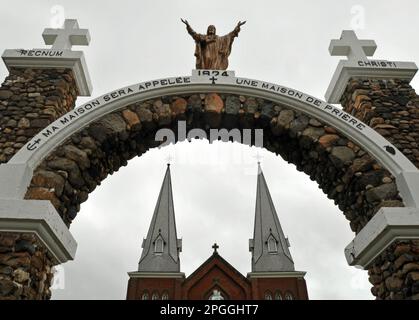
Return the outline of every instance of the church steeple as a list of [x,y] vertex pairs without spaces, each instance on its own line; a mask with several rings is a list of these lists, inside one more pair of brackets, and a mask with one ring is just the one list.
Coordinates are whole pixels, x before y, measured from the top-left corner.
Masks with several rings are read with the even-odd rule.
[[253,239],[249,239],[249,249],[252,253],[252,272],[286,272],[295,271],[294,264],[290,253],[288,240],[284,235],[275,209],[272,200],[266,181],[259,163],[258,162],[257,190],[254,229]]
[[163,182],[154,212],[147,236],[142,245],[143,250],[138,267],[139,272],[180,272],[180,264],[179,253],[182,249],[182,242],[177,237],[174,208],[172,190],[170,171],[170,164],[168,164]]

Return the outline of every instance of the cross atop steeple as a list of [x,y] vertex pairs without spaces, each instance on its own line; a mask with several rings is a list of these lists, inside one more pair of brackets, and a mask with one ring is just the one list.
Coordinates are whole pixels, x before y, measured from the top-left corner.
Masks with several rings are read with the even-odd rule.
[[217,249],[220,247],[216,244],[218,243],[213,243],[215,244],[211,247],[214,249],[214,254],[217,253]]
[[52,49],[66,49],[71,50],[72,45],[88,45],[90,41],[90,35],[88,29],[80,29],[78,23],[76,19],[65,19],[63,29],[56,29],[48,28],[44,29],[42,35],[44,39],[45,44],[52,45]]
[[255,152],[257,153],[253,156],[257,161],[258,167],[258,175],[261,171],[261,169],[260,164],[263,157],[261,156],[259,152]]
[[331,40],[329,47],[329,51],[332,56],[347,56],[350,61],[364,60],[368,60],[366,56],[372,56],[376,50],[377,46],[374,40],[359,40],[353,30],[343,30],[340,39]]
[[256,152],[256,153],[253,157],[256,159],[258,164],[260,164],[260,163],[263,158],[263,156],[261,156],[259,152]]
[[173,158],[171,154],[168,154],[166,158],[167,165],[170,166],[171,162],[172,162]]

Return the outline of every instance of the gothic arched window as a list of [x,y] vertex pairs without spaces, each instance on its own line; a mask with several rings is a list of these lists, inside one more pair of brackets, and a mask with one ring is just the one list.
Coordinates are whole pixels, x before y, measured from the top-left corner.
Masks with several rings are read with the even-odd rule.
[[155,241],[155,248],[154,252],[157,253],[163,253],[164,243],[163,239],[160,237],[158,237]]
[[294,299],[293,295],[289,292],[287,292],[285,296],[285,300],[294,300]]
[[267,300],[272,300],[272,295],[270,291],[266,291],[265,294],[264,299]]
[[268,252],[271,253],[277,253],[278,249],[277,248],[277,243],[276,239],[272,236],[268,239]]
[[164,300],[168,300],[169,298],[169,294],[166,292],[165,291],[162,295],[162,298],[160,299]]
[[282,296],[279,290],[277,292],[276,290],[275,296],[275,300],[283,300],[282,297]]
[[157,292],[156,292],[152,294],[152,300],[158,300],[159,298],[159,296]]
[[142,294],[141,299],[142,300],[148,300],[149,299],[149,295],[147,291],[146,291]]

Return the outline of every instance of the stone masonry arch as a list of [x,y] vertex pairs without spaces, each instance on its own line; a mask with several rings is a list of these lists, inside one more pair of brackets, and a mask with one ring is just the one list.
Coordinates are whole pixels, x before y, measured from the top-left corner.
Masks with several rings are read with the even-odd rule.
[[[69,108],[68,112],[44,128],[39,128],[38,133],[22,147],[16,155],[10,152],[6,166],[26,166],[22,176],[17,178],[18,183],[25,186],[22,190],[10,188],[9,195],[19,191],[26,200],[45,200],[50,201],[68,228],[76,216],[81,204],[106,176],[115,172],[132,158],[141,155],[149,149],[160,145],[162,141],[156,141],[156,132],[160,129],[170,129],[177,134],[180,124],[184,123],[187,130],[199,128],[208,133],[210,129],[263,129],[263,147],[285,159],[310,176],[346,216],[353,231],[359,233],[381,208],[414,206],[415,197],[409,194],[409,188],[403,189],[403,179],[397,180],[403,173],[416,170],[415,166],[395,147],[365,124],[348,114],[318,99],[292,89],[255,80],[236,78],[232,75],[219,84],[207,84],[208,80],[197,77],[179,77],[146,82],[121,89],[102,96],[74,109]],[[380,254],[369,267],[374,287],[372,291],[378,298],[387,298],[394,294],[385,283],[377,270],[389,262],[388,255],[394,256],[394,250],[399,250],[402,258],[405,250],[412,251],[417,250],[417,241],[403,240],[395,243]],[[406,285],[404,293],[396,292],[404,297],[412,296],[416,290],[407,272],[394,278],[395,283],[402,281]],[[58,262],[51,257],[44,263],[50,266]],[[354,106],[351,99],[351,107],[356,111],[360,100]],[[50,271],[46,271],[46,278],[50,280]],[[398,267],[392,267],[393,274],[398,271]],[[406,262],[416,260],[411,256]],[[30,241],[23,239],[16,239],[13,241]]]
[[73,134],[58,147],[53,150],[36,168],[25,198],[51,201],[67,225],[75,218],[81,203],[87,200],[88,196],[108,175],[118,171],[121,166],[127,165],[129,160],[144,153],[151,148],[157,147],[162,143],[155,139],[157,130],[169,127],[173,132],[178,133],[179,120],[185,122],[187,131],[198,128],[207,132],[209,137],[209,129],[220,128],[235,129],[263,129],[264,148],[279,155],[296,166],[297,170],[305,172],[336,203],[350,221],[352,230],[358,233],[380,207],[403,206],[393,175],[362,149],[334,128],[315,118],[286,106],[276,104],[268,100],[232,94],[202,93],[198,94],[166,96],[134,103],[106,115],[91,123],[80,131]]

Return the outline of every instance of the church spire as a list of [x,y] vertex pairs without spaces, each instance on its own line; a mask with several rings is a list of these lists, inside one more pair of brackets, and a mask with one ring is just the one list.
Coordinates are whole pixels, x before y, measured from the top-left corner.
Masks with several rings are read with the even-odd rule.
[[284,235],[276,212],[259,162],[258,163],[257,190],[254,229],[253,239],[249,239],[249,249],[252,253],[252,272],[272,272],[295,271],[294,264],[290,253],[288,240]]
[[147,235],[147,238],[143,240],[142,246],[143,250],[138,267],[138,271],[153,272],[180,272],[180,267],[179,252],[181,252],[182,246],[181,240],[177,238],[174,208],[172,190],[170,171],[170,164],[168,164],[166,172],[152,219]]

